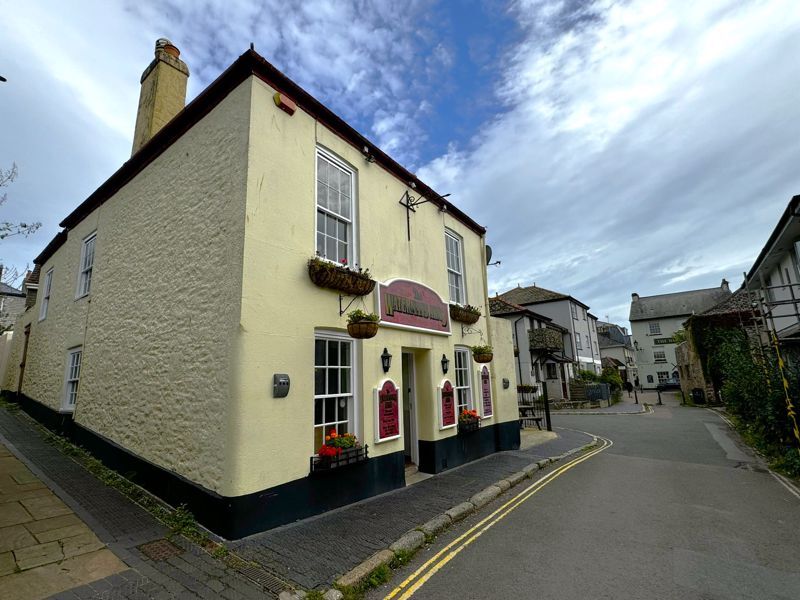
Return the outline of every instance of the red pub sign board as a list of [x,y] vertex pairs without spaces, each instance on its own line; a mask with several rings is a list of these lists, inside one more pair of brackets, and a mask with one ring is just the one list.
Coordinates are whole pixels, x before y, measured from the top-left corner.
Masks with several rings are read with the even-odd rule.
[[408,329],[423,330],[435,333],[449,335],[450,329],[449,306],[439,296],[435,291],[419,283],[402,279],[396,279],[384,284],[379,284],[378,305],[381,325]]
[[481,381],[483,416],[486,417],[492,416],[493,412],[490,377],[488,367],[484,365],[482,368],[480,377]]
[[441,420],[441,427],[442,429],[456,425],[456,413],[454,393],[454,389],[451,382],[449,380],[445,380],[440,390]]
[[399,405],[398,387],[390,380],[386,380],[377,393],[377,441],[383,441],[400,437]]

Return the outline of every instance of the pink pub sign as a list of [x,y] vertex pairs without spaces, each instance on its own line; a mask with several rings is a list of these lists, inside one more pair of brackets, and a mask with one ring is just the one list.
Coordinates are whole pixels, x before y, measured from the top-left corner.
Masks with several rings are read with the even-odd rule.
[[435,291],[419,283],[402,279],[397,279],[385,284],[380,284],[378,296],[381,325],[410,329],[423,330],[445,335],[450,334],[449,306],[439,296]]

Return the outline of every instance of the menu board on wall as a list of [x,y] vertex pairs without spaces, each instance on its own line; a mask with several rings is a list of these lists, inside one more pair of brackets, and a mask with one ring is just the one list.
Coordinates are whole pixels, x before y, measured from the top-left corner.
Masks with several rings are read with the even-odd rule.
[[377,441],[383,441],[399,437],[400,433],[399,402],[398,389],[392,380],[386,380],[378,391],[377,398]]
[[482,394],[483,416],[486,417],[492,416],[493,412],[490,377],[488,367],[484,365],[481,371],[481,386]]
[[441,406],[441,416],[442,428],[455,426],[456,422],[456,410],[454,394],[454,389],[451,382],[449,380],[445,380],[440,390],[441,398],[440,404]]

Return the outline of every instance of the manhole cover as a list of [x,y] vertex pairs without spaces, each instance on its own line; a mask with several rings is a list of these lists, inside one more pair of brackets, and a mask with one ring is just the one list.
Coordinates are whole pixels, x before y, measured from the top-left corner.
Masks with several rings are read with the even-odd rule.
[[166,539],[160,539],[138,546],[138,549],[146,556],[152,560],[157,561],[165,560],[171,557],[178,556],[184,552],[182,549]]

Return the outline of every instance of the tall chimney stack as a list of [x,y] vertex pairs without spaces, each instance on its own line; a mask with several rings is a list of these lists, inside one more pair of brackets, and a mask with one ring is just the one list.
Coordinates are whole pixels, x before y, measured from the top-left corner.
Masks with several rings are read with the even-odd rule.
[[158,131],[185,107],[186,89],[189,72],[187,65],[179,58],[181,52],[167,38],[161,38],[156,41],[155,50],[155,58],[145,70],[141,78],[141,88],[133,143],[132,154],[134,154],[152,138]]

